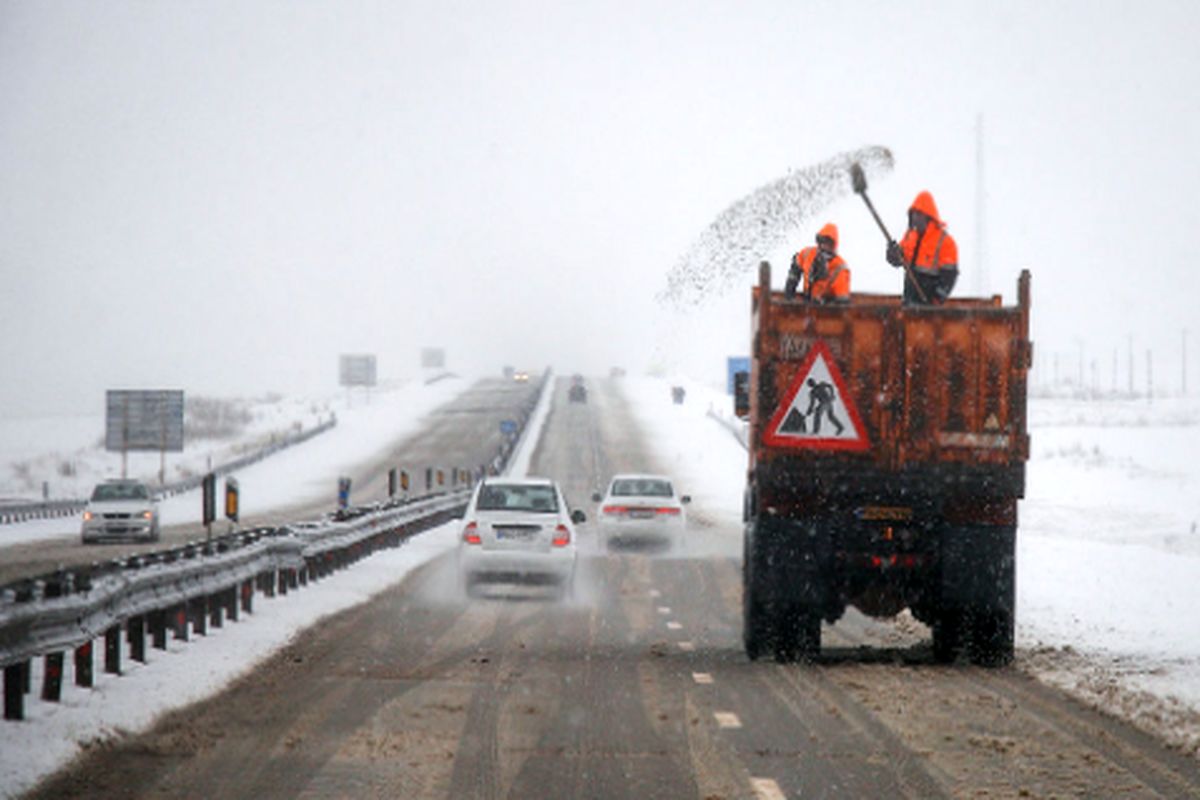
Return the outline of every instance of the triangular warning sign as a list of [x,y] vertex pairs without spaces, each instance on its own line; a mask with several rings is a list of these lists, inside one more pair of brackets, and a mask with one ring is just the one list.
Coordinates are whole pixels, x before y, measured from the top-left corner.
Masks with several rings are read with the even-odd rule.
[[846,389],[845,382],[826,344],[818,340],[811,349],[766,429],[763,440],[769,446],[814,449],[862,451],[869,448],[869,440],[852,398]]

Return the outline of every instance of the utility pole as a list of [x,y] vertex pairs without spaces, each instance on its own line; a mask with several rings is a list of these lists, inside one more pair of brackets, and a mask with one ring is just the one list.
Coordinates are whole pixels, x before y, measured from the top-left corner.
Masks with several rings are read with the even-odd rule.
[[1147,375],[1146,379],[1147,383],[1147,401],[1152,403],[1153,397],[1153,379],[1152,356],[1152,350],[1147,349],[1146,354],[1147,370]]
[[982,296],[987,285],[986,272],[985,205],[984,157],[984,122],[982,113],[978,113],[976,119],[976,159],[975,234],[975,263],[973,271],[973,289],[976,296]]
[[1134,393],[1134,372],[1133,349],[1133,338],[1131,333],[1128,337],[1128,378],[1129,394],[1132,399]]

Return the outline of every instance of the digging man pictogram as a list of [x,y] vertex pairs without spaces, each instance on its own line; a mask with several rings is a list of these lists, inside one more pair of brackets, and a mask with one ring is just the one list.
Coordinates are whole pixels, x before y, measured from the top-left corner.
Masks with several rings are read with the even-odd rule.
[[810,377],[807,382],[810,391],[809,396],[809,406],[804,415],[813,421],[813,434],[819,434],[821,429],[821,419],[823,415],[828,417],[830,421],[837,429],[837,435],[841,435],[845,426],[834,416],[833,407],[836,394],[832,384],[823,381],[819,383]]

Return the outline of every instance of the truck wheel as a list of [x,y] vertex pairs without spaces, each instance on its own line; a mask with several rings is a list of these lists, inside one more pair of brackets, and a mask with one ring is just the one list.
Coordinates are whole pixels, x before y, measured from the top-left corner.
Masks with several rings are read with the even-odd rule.
[[755,541],[753,522],[748,526],[744,537],[743,568],[743,641],[745,650],[750,660],[756,660],[768,652],[773,645],[775,636],[774,621],[768,605],[769,590],[766,557],[761,544]]
[[1014,653],[1014,621],[1011,610],[999,608],[989,608],[976,610],[972,624],[969,654],[972,661],[982,666],[993,667],[1004,666],[1012,662]]
[[793,606],[776,620],[778,628],[775,654],[776,660],[782,663],[813,660],[820,653],[820,630],[821,620],[820,616],[801,607]]
[[933,626],[933,653],[935,661],[942,663],[952,663],[957,659],[963,648],[962,623],[961,612],[956,608],[942,608],[937,611],[937,615]]

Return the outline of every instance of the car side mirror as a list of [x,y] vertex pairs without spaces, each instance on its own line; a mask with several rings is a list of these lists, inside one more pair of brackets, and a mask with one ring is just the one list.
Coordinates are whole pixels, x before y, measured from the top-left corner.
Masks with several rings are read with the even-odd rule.
[[596,503],[602,502],[602,495],[598,492],[594,492],[591,496],[591,500]]
[[577,509],[571,512],[571,519],[573,523],[578,524],[586,523],[587,517],[584,511]]
[[680,499],[682,504],[689,504],[692,499],[690,495],[682,495]]

